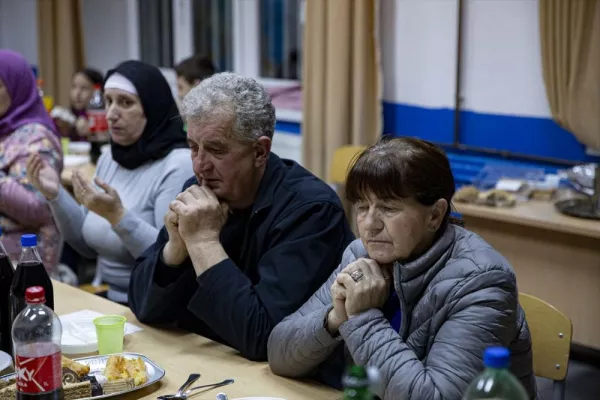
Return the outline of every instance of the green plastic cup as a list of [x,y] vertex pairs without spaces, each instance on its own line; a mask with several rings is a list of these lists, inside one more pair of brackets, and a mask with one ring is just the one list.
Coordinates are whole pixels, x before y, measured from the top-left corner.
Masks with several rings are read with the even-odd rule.
[[123,351],[123,343],[126,318],[122,316],[114,315],[106,315],[104,316],[98,317],[93,320],[96,330],[98,345],[98,350],[100,355],[122,353]]
[[69,154],[69,150],[70,140],[69,138],[63,138],[65,137],[61,138],[61,143],[63,154],[63,155],[67,155]]

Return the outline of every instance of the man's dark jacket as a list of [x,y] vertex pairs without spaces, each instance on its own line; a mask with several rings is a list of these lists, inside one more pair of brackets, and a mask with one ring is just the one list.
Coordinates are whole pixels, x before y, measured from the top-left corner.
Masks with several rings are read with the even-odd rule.
[[[300,307],[327,279],[340,262],[344,249],[354,238],[339,198],[329,186],[295,162],[281,159],[272,152],[251,209],[231,214],[221,232],[220,241],[229,257],[197,276],[189,258],[179,267],[169,267],[162,261],[162,251],[169,238],[165,227],[160,231],[157,241],[137,261],[130,280],[129,297],[130,307],[140,321],[146,323],[171,324],[224,343],[240,351],[243,356],[252,360],[266,360],[269,334],[277,323]],[[193,178],[185,183],[183,190],[198,182]]]

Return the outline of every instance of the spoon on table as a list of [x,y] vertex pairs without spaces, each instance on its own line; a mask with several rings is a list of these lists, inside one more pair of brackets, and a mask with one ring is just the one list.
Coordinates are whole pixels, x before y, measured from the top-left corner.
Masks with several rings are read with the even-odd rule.
[[186,391],[184,395],[189,395],[190,393],[199,389],[207,388],[211,388],[212,389],[232,384],[235,382],[234,379],[229,378],[231,379],[226,379],[220,382],[216,383],[197,386]]
[[157,397],[157,399],[162,400],[167,400],[171,399],[176,400],[184,400],[188,398],[194,391],[201,389],[207,389],[205,390],[213,389],[224,386],[229,385],[234,383],[234,379],[227,379],[220,382],[198,386],[187,390],[181,394],[178,393],[174,395],[165,395]]
[[201,375],[197,373],[193,373],[192,375],[191,373],[185,383],[181,386],[174,396],[183,396],[187,389],[195,382],[201,377]]

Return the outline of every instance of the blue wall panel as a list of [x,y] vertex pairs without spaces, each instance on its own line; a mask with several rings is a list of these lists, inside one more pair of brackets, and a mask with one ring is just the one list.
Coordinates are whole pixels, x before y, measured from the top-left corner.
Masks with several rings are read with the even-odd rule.
[[[574,135],[562,128],[551,119],[510,115],[488,114],[469,111],[462,111],[460,125],[460,138],[462,144],[483,148],[508,151],[519,154],[578,162],[593,161],[598,161],[599,157],[592,157],[585,154],[585,146],[578,142]],[[453,123],[454,113],[452,109],[446,108],[435,109],[395,103],[384,103],[384,133],[391,134],[395,136],[413,136],[440,143],[453,143]]]

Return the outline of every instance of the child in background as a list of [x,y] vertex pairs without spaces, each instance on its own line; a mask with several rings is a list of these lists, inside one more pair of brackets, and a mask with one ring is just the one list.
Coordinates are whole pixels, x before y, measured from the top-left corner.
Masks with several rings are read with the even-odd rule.
[[[213,75],[216,71],[214,64],[210,59],[199,55],[195,55],[182,61],[174,67],[177,77],[177,89],[179,102],[181,102],[185,96],[193,87],[197,85],[203,80]],[[187,133],[187,124],[184,120],[184,129]]]
[[53,108],[51,115],[55,122],[62,136],[68,138],[72,141],[86,141],[89,134],[89,125],[86,112],[89,102],[94,92],[94,85],[103,83],[103,75],[98,71],[91,68],[84,68],[73,75],[70,93],[70,109],[58,106]]
[[195,55],[182,61],[174,67],[177,77],[177,88],[179,101],[181,101],[189,91],[203,80],[213,75],[216,71],[214,64],[210,59],[199,55]]

